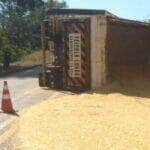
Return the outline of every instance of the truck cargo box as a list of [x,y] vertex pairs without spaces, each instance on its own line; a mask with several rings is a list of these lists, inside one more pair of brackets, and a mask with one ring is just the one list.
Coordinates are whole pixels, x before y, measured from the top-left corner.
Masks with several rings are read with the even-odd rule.
[[[64,9],[50,9],[43,13],[43,19],[41,28],[42,30],[41,34],[43,53],[43,71],[40,77],[40,85],[55,88],[71,90],[85,90],[96,89],[108,83],[113,80],[131,80],[138,76],[142,79],[148,79],[150,76],[149,70],[150,54],[150,46],[149,42],[150,36],[150,24],[142,22],[134,21],[130,20],[122,19],[104,10]],[[46,62],[46,50],[50,50],[53,55],[53,60],[50,64]],[[57,83],[58,79],[60,84]],[[50,78],[51,75],[54,78]],[[51,66],[49,68],[46,66]]]

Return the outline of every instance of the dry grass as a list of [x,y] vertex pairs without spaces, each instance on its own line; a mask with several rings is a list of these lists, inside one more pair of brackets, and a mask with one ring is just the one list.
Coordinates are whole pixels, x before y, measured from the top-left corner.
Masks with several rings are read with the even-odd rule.
[[[11,63],[10,66],[9,70],[7,72],[3,70],[3,64],[0,63],[0,76],[4,76],[14,72],[21,71],[25,69],[28,69],[42,64],[42,51],[38,50],[40,51],[36,51],[26,56],[19,61],[17,62]],[[48,51],[46,51],[46,63],[51,63],[52,58],[52,54]]]
[[32,150],[111,150],[109,149],[118,150],[150,150],[150,99],[131,96],[127,96],[119,93],[107,94],[102,94],[93,92],[93,93],[88,94],[61,96],[58,95],[59,98],[50,98],[46,101],[21,113],[20,121],[19,119],[20,130],[18,134],[21,140],[20,149],[25,150],[29,149]]
[[[42,64],[42,58],[43,60],[42,55],[42,51],[38,50],[40,51],[36,51],[28,55],[21,59],[21,61],[16,62],[13,64],[19,66],[28,67]],[[47,62],[50,62],[51,56],[51,54],[48,50],[46,53]]]

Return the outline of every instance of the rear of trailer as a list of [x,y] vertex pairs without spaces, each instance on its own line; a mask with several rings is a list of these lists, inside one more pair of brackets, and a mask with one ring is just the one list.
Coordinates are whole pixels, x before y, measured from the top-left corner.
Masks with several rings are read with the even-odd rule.
[[[44,86],[52,88],[60,89],[84,91],[85,90],[96,89],[106,84],[113,79],[119,77],[119,79],[123,78],[127,73],[132,75],[129,78],[130,80],[134,73],[132,69],[139,70],[138,66],[142,63],[144,68],[146,68],[145,73],[146,75],[148,72],[148,67],[150,47],[148,40],[150,37],[150,26],[149,24],[133,21],[122,19],[104,10],[93,10],[71,9],[50,9],[44,13],[44,17],[41,26],[41,35],[43,55],[43,72],[40,74],[39,79],[40,86]],[[46,62],[46,50],[50,51],[52,58],[50,62]],[[141,73],[143,68],[140,69]]]

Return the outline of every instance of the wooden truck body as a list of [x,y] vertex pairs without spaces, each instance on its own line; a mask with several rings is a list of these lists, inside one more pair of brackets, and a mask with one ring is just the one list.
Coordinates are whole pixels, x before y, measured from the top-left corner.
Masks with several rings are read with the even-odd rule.
[[[136,70],[140,72],[142,77],[149,76],[149,71],[148,67],[150,58],[150,46],[149,42],[150,36],[150,25],[147,23],[122,19],[104,10],[93,10],[71,9],[50,9],[44,13],[44,18],[41,24],[41,31],[43,55],[43,71],[40,75],[39,80],[40,86],[45,86],[58,89],[77,90],[85,90],[96,89],[106,84],[114,78],[117,79],[123,79],[123,80],[127,77],[129,80],[135,74]],[[54,60],[50,63],[46,63],[46,50],[50,50]],[[144,66],[139,69],[139,64]],[[142,72],[144,67],[146,72]]]

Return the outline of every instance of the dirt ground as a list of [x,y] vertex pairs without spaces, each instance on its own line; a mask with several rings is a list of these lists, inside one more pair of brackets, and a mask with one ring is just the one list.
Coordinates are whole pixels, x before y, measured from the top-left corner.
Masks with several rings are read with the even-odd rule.
[[20,114],[20,118],[18,123],[19,127],[18,137],[20,138],[20,142],[18,145],[18,149],[25,150],[29,149],[32,150],[112,150],[150,150],[150,100],[148,97],[132,96],[123,94],[120,92],[106,93],[98,92],[93,92],[81,94],[77,94],[65,96],[60,96],[53,98],[49,98],[48,100],[30,108],[30,109],[24,111]]

